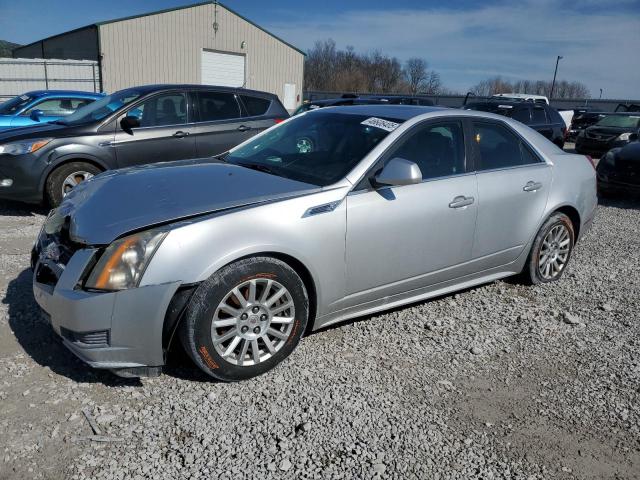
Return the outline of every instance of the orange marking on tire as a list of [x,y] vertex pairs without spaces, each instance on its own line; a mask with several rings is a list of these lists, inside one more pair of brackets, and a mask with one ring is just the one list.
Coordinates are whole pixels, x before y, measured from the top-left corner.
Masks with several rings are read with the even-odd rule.
[[212,359],[206,347],[205,346],[201,346],[198,351],[206,364],[212,369],[218,369],[219,365]]
[[287,343],[291,343],[291,341],[295,338],[297,331],[299,327],[299,321],[297,320],[295,320],[294,327],[290,336],[289,335],[289,340],[288,338]]

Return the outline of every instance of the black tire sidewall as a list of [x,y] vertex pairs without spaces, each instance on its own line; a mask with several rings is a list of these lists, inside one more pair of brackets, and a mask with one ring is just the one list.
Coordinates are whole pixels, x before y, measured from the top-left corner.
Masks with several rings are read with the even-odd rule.
[[85,171],[96,175],[102,172],[101,169],[92,164],[84,162],[70,162],[55,168],[48,176],[45,186],[45,200],[51,208],[56,207],[61,203],[63,198],[62,191],[62,184],[67,177],[74,172]]
[[[222,381],[240,381],[260,375],[272,369],[288,356],[297,346],[306,328],[309,314],[309,302],[304,284],[295,271],[285,263],[277,259],[269,257],[254,257],[241,260],[222,268],[199,286],[193,296],[186,311],[180,330],[181,339],[185,349],[198,367],[211,376]],[[211,335],[211,325],[216,308],[225,296],[237,285],[253,278],[268,278],[278,281],[291,293],[296,313],[292,332],[285,345],[269,359],[257,365],[247,366],[237,366],[229,363],[219,355],[213,345]]]
[[[575,232],[573,224],[567,215],[561,213],[557,213],[549,217],[540,229],[534,241],[528,263],[529,276],[533,284],[549,283],[559,280],[564,273],[571,259],[575,242]],[[558,276],[552,279],[547,279],[541,276],[538,269],[539,252],[545,237],[552,228],[561,224],[568,228],[570,235],[570,248],[566,262],[564,267]]]

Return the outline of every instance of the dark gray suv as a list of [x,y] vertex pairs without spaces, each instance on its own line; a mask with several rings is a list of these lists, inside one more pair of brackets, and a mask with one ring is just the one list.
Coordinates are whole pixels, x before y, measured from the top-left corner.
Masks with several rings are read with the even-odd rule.
[[105,97],[61,120],[41,125],[15,129],[0,133],[0,198],[36,203],[44,201],[56,207],[65,195],[78,183],[106,170],[148,163],[208,157],[218,155],[289,116],[275,94],[243,89],[195,85],[153,85],[125,89]]

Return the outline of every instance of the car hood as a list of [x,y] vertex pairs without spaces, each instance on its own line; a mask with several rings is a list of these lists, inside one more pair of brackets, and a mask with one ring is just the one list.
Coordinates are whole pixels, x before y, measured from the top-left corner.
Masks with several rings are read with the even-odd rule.
[[73,241],[88,245],[106,245],[126,233],[195,216],[238,207],[253,205],[319,191],[320,187],[233,165],[207,159],[157,164],[105,172],[79,185],[64,200],[56,212],[57,218],[69,218],[69,235]]
[[609,136],[618,135],[623,133],[632,132],[636,130],[634,128],[616,127],[612,127],[592,125],[585,130],[589,133],[601,135],[605,136]]
[[69,126],[45,122],[25,126],[15,127],[4,129],[0,131],[0,144],[26,139],[51,137],[52,138],[59,138],[75,134],[77,134],[77,127],[73,127]]

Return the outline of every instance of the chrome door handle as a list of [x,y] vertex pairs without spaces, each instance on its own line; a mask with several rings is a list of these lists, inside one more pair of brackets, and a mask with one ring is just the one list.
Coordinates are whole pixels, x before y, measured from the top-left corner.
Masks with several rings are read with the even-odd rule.
[[449,204],[450,209],[451,208],[460,208],[468,206],[474,203],[474,197],[456,196]]
[[250,130],[251,130],[251,128],[245,125],[242,125],[237,128],[238,131],[243,132]]
[[542,183],[538,182],[529,181],[523,188],[523,191],[528,192],[534,192],[542,188]]
[[189,135],[189,132],[182,131],[178,131],[173,134],[173,137],[180,138],[181,138],[185,137]]

